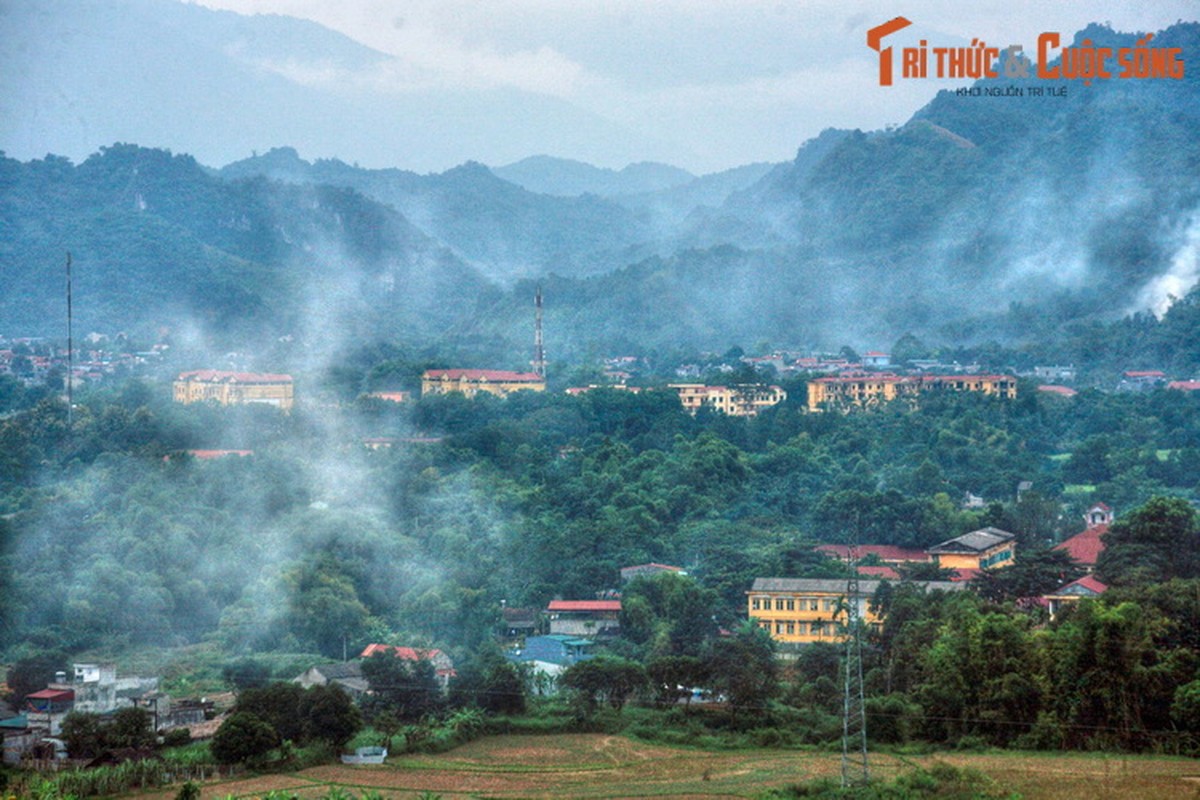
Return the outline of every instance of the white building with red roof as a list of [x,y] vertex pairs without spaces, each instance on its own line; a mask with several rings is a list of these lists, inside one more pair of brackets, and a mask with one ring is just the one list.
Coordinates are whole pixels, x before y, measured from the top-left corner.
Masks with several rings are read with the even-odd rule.
[[619,630],[620,600],[555,600],[550,602],[546,610],[551,635],[564,635],[590,638],[605,633],[615,633]]

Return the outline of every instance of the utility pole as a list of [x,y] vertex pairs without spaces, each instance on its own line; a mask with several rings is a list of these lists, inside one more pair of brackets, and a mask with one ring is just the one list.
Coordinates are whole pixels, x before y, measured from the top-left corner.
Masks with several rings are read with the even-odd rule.
[[67,421],[68,433],[71,429],[73,421],[73,319],[72,296],[72,261],[70,252],[66,253],[66,290],[67,312],[67,331],[68,335],[67,350],[67,356],[68,366],[66,378],[67,400]]
[[540,285],[536,288],[535,301],[535,330],[534,357],[532,363],[534,371],[540,378],[545,379],[546,369],[546,362],[543,341],[543,331],[542,327],[543,313],[542,291]]
[[860,592],[858,571],[854,564],[858,556],[858,527],[856,523],[854,534],[854,540],[849,549],[850,568],[846,586],[846,625],[843,664],[844,681],[843,724],[843,746],[841,784],[843,788],[869,784],[867,736],[863,679],[861,638],[863,625],[859,614]]

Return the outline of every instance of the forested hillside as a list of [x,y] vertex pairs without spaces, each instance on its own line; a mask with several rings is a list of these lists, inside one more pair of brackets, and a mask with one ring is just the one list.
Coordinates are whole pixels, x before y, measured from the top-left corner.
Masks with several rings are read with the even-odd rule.
[[[78,312],[91,328],[154,330],[188,315],[225,332],[244,329],[296,334],[295,297],[335,296],[339,325],[358,332],[400,332],[429,344],[464,331],[515,361],[527,359],[530,285],[545,281],[551,353],[565,358],[598,350],[723,349],[766,342],[795,349],[880,346],[910,331],[935,346],[1000,344],[1069,359],[1077,331],[1147,310],[1159,315],[1191,284],[1197,256],[1200,101],[1194,69],[1181,80],[1065,82],[1065,95],[986,97],[941,93],[904,125],[888,131],[826,131],[744,190],[733,177],[641,195],[561,197],[528,191],[472,162],[436,175],[359,168],[331,160],[308,163],[285,146],[212,172],[187,157],[118,144],[74,167],[63,159],[2,163],[0,266],[14,289],[0,301],[0,327],[19,333],[55,333],[63,256],[72,250],[80,267]],[[1200,39],[1200,25],[1181,22],[1155,38],[1155,46],[1192,48]],[[1078,35],[1117,45],[1132,44],[1133,37],[1096,26]],[[991,78],[979,86],[1027,91],[1033,84]],[[130,286],[146,287],[151,302],[128,302]]]
[[[1188,502],[1200,493],[1200,395],[1172,390],[1120,395],[1086,392],[1068,400],[1023,389],[1017,401],[948,395],[912,411],[897,407],[851,415],[807,414],[795,398],[750,420],[682,412],[673,391],[523,394],[506,399],[426,398],[406,409],[364,398],[353,406],[300,408],[288,417],[270,409],[173,405],[163,388],[136,382],[83,394],[70,425],[57,398],[0,379],[7,414],[0,422],[0,550],[2,643],[14,657],[49,650],[119,653],[204,642],[230,657],[305,652],[336,658],[376,641],[430,645],[469,663],[490,649],[502,606],[540,608],[553,598],[588,598],[619,587],[619,567],[652,561],[684,566],[692,577],[678,587],[629,586],[616,654],[648,664],[670,656],[702,657],[712,670],[745,661],[767,644],[714,638],[717,629],[685,623],[696,614],[734,630],[745,620],[746,590],[757,576],[839,577],[846,567],[814,550],[816,542],[862,541],[920,548],[987,525],[1017,533],[1019,560],[962,597],[880,596],[889,620],[869,653],[877,740],[979,738],[1028,746],[1182,746],[1161,732],[1189,707],[1171,701],[1194,678],[1193,589],[1200,567],[1192,554],[1200,525]],[[1115,587],[1112,601],[1046,630],[1039,608],[1010,603],[1049,591],[1080,572],[1049,546],[1083,528],[1082,510],[1102,499],[1119,513],[1100,576]],[[840,728],[823,681],[837,679],[830,653],[816,647],[784,696],[775,681],[734,699],[746,724],[765,724],[781,713],[808,713],[798,735],[821,740]],[[1122,675],[1143,700],[1118,697],[1098,675]],[[952,688],[985,663],[991,677],[973,693]],[[193,458],[184,451],[220,447],[253,451],[212,460]],[[367,449],[360,436],[395,436],[391,448]],[[965,511],[959,502],[967,491],[986,498],[985,508]],[[1126,664],[1097,642],[1118,636]],[[804,712],[764,711],[772,697]],[[1075,659],[1051,670],[1054,652]]]
[[28,335],[58,334],[65,329],[65,254],[71,252],[74,266],[74,309],[79,327],[113,333],[199,330],[231,343],[253,341],[264,334],[339,335],[426,337],[468,317],[489,286],[475,272],[393,210],[349,190],[327,186],[296,186],[256,179],[226,182],[210,175],[189,156],[117,144],[75,166],[55,157],[23,164],[11,159],[0,159],[0,227],[0,266],[7,290],[0,297],[0,316],[6,331]]

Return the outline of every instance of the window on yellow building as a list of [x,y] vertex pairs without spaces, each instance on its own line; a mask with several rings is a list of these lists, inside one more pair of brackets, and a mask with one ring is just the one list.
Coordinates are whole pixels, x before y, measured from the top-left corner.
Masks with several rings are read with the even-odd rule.
[[784,610],[784,600],[781,598],[777,598],[775,602],[775,610],[780,611]]
[[791,621],[786,623],[786,633],[789,635],[794,635],[795,631],[795,623]]
[[814,598],[810,600],[809,609],[811,611],[818,611],[818,600]]
[[794,610],[794,599],[787,599],[786,603],[786,607],[788,611]]
[[751,606],[753,610],[760,610],[760,598],[755,597],[751,599]]

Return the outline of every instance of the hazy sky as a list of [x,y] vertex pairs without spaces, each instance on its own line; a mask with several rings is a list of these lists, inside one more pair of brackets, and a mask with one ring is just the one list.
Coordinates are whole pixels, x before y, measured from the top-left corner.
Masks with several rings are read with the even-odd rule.
[[[1032,51],[1039,32],[1059,31],[1067,38],[1090,21],[1110,22],[1117,30],[1158,30],[1178,20],[1200,18],[1200,2],[1172,0],[1161,2],[977,2],[914,0],[900,4],[841,0],[506,0],[342,0],[201,0],[201,5],[245,13],[276,13],[313,20],[394,57],[386,69],[358,76],[321,72],[320,65],[294,64],[290,76],[299,81],[363,81],[385,92],[414,93],[431,89],[518,90],[564,101],[621,128],[639,131],[647,141],[646,159],[666,160],[700,173],[754,161],[790,159],[800,143],[827,127],[875,129],[904,121],[939,88],[934,81],[909,81],[887,89],[877,86],[877,56],[865,46],[865,30],[902,13],[934,44],[967,44],[975,37],[1001,47],[1018,43]],[[555,147],[560,134],[550,126],[544,130],[544,153],[603,162],[603,154],[574,154]],[[472,158],[497,163],[497,159],[465,142],[456,162]]]

